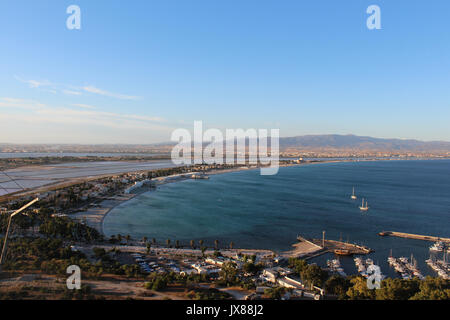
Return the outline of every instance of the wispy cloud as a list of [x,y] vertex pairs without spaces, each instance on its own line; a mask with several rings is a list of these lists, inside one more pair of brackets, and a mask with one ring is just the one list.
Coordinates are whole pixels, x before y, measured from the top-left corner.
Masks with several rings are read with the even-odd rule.
[[[89,124],[107,126],[114,128],[138,128],[145,129],[151,124],[163,124],[167,121],[163,118],[132,114],[125,114],[95,110],[95,106],[83,104],[72,104],[72,106],[80,109],[76,109],[65,107],[55,107],[44,104],[37,101],[6,97],[0,98],[0,108],[9,108],[16,111],[20,111],[20,116],[28,117],[36,123],[44,123],[48,122],[62,124],[66,123],[84,125]],[[13,113],[9,112],[0,112],[0,119],[12,115]],[[16,112],[14,114],[18,115]]]
[[72,104],[72,106],[73,106],[85,109],[96,109],[96,107],[94,106],[89,105],[85,104]]
[[86,93],[94,94],[108,97],[123,100],[137,100],[141,99],[141,97],[113,92],[102,89],[92,85],[77,86],[62,84],[53,83],[47,80],[35,80],[33,79],[29,80],[15,75],[14,78],[20,82],[28,84],[29,87],[35,89],[43,89],[48,92],[55,93],[59,92],[63,94],[68,95],[78,96],[83,94],[83,92]]
[[62,93],[69,95],[74,95],[79,96],[77,95],[82,95],[82,93],[78,91],[71,90],[65,89],[64,90],[63,88]]
[[28,84],[30,88],[36,88],[52,86],[53,84],[50,82],[46,80],[41,80],[43,81],[37,80],[26,80],[16,75],[13,77],[20,82]]
[[0,107],[3,108],[18,109],[33,110],[37,110],[45,107],[45,105],[39,102],[32,100],[14,98],[4,97],[5,98],[0,98]]
[[105,96],[119,99],[126,100],[136,100],[140,99],[139,97],[109,92],[110,91],[103,90],[93,86],[86,86],[82,88],[85,91],[91,93]]

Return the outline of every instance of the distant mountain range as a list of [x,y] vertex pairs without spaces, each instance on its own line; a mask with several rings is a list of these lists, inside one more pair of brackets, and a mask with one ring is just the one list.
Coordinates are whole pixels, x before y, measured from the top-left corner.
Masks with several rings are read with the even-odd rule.
[[[333,151],[348,150],[355,151],[364,151],[419,152],[438,152],[446,154],[450,152],[450,142],[442,141],[431,141],[427,142],[418,140],[386,139],[352,135],[341,135],[331,134],[329,135],[309,135],[290,137],[284,137],[280,138],[280,150],[301,150],[306,151],[310,150]],[[4,144],[0,143],[0,152],[41,152],[45,153],[52,152],[84,152],[93,153],[98,152],[121,153],[170,153],[171,149],[177,143],[171,142],[166,143],[150,144],[97,144],[93,145],[73,144]],[[270,138],[268,143],[270,146]]]
[[410,140],[396,139],[386,139],[352,135],[310,135],[291,137],[280,138],[280,149],[290,148],[301,149],[299,148],[314,149],[318,148],[323,149],[340,149],[375,150],[406,151],[419,151],[423,152],[430,151],[450,151],[450,142],[440,141],[432,141],[428,142],[409,139]]

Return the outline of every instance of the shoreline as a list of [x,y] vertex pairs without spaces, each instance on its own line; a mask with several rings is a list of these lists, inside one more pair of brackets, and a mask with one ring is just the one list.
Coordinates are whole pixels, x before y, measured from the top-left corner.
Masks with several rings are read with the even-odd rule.
[[[70,218],[81,220],[86,220],[86,222],[89,226],[94,228],[103,235],[106,236],[104,229],[104,221],[110,212],[118,206],[131,200],[137,196],[150,190],[144,189],[136,193],[130,194],[121,193],[108,198],[101,200],[101,202],[90,208],[85,211],[81,211],[69,215]],[[190,180],[183,177],[189,174],[177,174],[174,175],[156,178],[156,187],[162,185]],[[239,168],[234,168],[219,170],[213,170],[207,173],[207,175],[214,175],[261,169],[258,167],[251,168],[245,167],[237,167]],[[279,166],[281,167],[287,167],[298,166],[306,164],[285,164]],[[177,179],[172,178],[181,177]]]
[[[87,224],[95,229],[105,236],[104,229],[104,220],[113,209],[122,204],[133,199],[137,196],[151,190],[143,188],[137,192],[128,194],[123,193],[117,194],[106,199],[101,200],[101,202],[86,210],[69,215],[70,218],[74,218],[80,220],[86,219]],[[400,161],[396,159],[335,159],[331,160],[328,160],[299,163],[292,163],[280,164],[279,167],[295,167],[299,166],[320,164],[333,163],[358,162],[383,161]],[[156,186],[185,181],[191,179],[185,176],[192,174],[188,173],[186,174],[179,174],[155,178]],[[247,167],[243,166],[239,167],[226,169],[215,169],[205,173],[207,176],[237,172],[262,169],[259,167]],[[426,161],[430,159],[422,159]]]

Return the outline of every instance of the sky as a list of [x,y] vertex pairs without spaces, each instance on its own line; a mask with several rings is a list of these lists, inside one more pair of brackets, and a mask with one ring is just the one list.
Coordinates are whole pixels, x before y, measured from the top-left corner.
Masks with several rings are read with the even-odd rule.
[[[177,127],[192,130],[194,120],[202,120],[205,128],[280,129],[280,136],[314,134],[352,134],[385,138],[410,138],[422,140],[450,140],[450,18],[450,2],[446,0],[425,1],[333,0],[177,0],[94,0],[2,0],[0,7],[0,143],[150,143],[170,141],[170,135]],[[66,27],[66,8],[77,4],[81,10],[81,30],[71,30]],[[368,5],[379,5],[381,12],[381,29],[369,30],[366,25]]]

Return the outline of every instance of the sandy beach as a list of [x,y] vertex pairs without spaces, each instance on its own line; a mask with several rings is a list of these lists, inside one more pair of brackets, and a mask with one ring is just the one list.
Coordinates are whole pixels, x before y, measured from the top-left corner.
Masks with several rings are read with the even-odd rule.
[[94,205],[87,210],[75,213],[70,215],[71,218],[82,221],[86,221],[87,225],[97,230],[103,234],[103,222],[107,214],[114,208],[120,204],[133,198],[137,195],[135,194],[120,194],[102,201],[100,204]]

